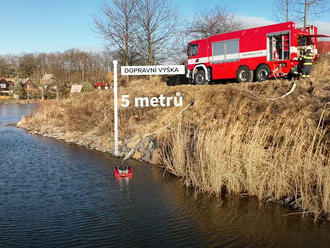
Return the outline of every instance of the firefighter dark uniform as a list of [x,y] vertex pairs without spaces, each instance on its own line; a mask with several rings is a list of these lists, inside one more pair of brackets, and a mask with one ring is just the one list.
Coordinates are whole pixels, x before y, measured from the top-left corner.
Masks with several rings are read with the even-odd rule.
[[313,62],[314,55],[309,48],[306,53],[301,58],[303,62],[303,66],[302,75],[303,78],[309,78],[311,73]]

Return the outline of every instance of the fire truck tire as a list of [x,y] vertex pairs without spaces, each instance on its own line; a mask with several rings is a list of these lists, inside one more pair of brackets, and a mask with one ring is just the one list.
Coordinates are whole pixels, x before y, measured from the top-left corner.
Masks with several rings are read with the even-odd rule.
[[267,65],[263,64],[259,66],[258,67],[256,71],[256,75],[255,76],[257,81],[263,81],[269,78],[270,72],[271,72],[269,67]]
[[195,73],[194,82],[196,85],[200,85],[207,84],[206,78],[205,76],[205,72],[202,70],[198,70],[196,74]]
[[239,83],[244,82],[251,82],[252,80],[252,74],[251,72],[247,66],[241,66],[237,71],[237,80]]

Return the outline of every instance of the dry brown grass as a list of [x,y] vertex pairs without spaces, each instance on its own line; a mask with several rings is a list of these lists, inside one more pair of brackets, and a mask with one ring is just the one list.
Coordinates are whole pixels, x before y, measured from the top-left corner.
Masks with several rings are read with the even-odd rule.
[[[119,95],[128,94],[132,97],[139,96],[156,96],[160,94],[171,96],[180,91],[184,98],[184,106],[194,99],[195,104],[182,114],[171,127],[157,135],[159,146],[156,152],[158,160],[153,160],[165,166],[169,171],[183,178],[186,185],[195,187],[202,191],[216,193],[227,192],[237,194],[244,193],[262,199],[282,199],[286,197],[293,197],[303,210],[313,213],[316,218],[330,213],[330,166],[329,162],[330,146],[330,133],[329,129],[330,119],[330,58],[320,58],[310,81],[298,80],[296,90],[286,98],[274,102],[268,99],[284,95],[290,88],[290,82],[286,80],[275,80],[257,83],[198,86],[188,85],[169,87],[156,78],[149,82],[142,79],[131,81],[128,86],[123,79],[119,88]],[[92,92],[79,95],[58,103],[54,102],[43,104],[33,116],[24,118],[19,126],[35,130],[58,127],[64,132],[74,132],[79,136],[92,135],[105,138],[111,142],[113,124],[113,92]],[[135,140],[166,125],[182,109],[178,108],[120,108],[120,141]]]
[[237,121],[228,116],[218,122],[213,122],[202,128],[189,121],[180,120],[175,127],[160,138],[161,160],[172,173],[182,177],[186,185],[194,187],[204,192],[212,192],[219,194],[226,192],[237,194],[244,193],[262,200],[271,198],[275,201],[288,197],[293,197],[298,205],[305,211],[313,212],[318,217],[330,212],[330,176],[329,147],[325,137],[326,129],[306,123],[306,115],[302,114],[296,121],[295,126],[291,123],[282,118],[269,122],[263,113],[253,122]]

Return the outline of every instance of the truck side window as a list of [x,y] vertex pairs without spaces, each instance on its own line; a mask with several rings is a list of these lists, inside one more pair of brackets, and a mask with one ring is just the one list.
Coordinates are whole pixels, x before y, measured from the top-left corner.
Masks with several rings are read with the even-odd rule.
[[212,55],[215,56],[223,55],[225,54],[224,41],[219,41],[221,42],[216,42],[212,43]]
[[227,40],[225,43],[226,59],[225,57],[226,62],[233,62],[238,60],[239,56],[238,57],[239,49],[239,39],[234,39],[230,40]]
[[231,54],[238,53],[239,51],[239,46],[238,39],[232,39],[234,40],[230,40],[226,41],[226,54]]
[[191,45],[190,48],[190,57],[194,56],[198,54],[198,46],[196,43],[195,45]]
[[222,63],[224,61],[225,57],[224,58],[225,52],[225,42],[223,41],[218,41],[220,42],[216,42],[212,43],[212,56],[214,57],[213,59],[213,63]]
[[239,46],[239,40],[237,39],[233,39],[231,40],[221,41],[212,43],[212,49],[213,63],[233,62],[238,60]]
[[275,33],[267,36],[268,40],[268,56],[269,60],[282,60],[289,59],[290,55],[290,41],[289,32],[278,32],[280,33]]

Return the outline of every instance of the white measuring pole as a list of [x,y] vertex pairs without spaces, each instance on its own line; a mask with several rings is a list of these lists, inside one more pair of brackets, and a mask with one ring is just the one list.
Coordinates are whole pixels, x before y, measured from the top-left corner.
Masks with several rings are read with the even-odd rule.
[[115,156],[119,156],[118,145],[118,96],[117,77],[117,64],[118,64],[117,60],[115,60],[113,61],[114,71],[113,69],[114,75],[114,154]]

